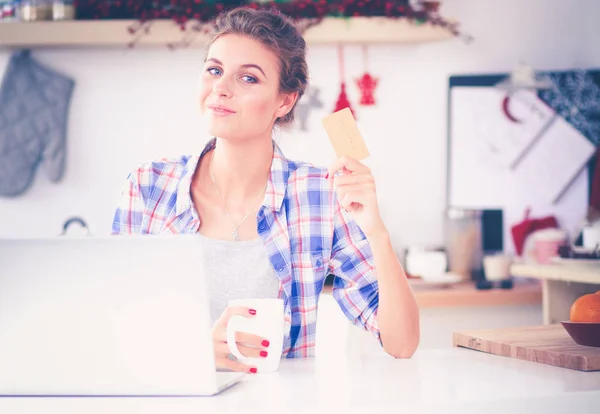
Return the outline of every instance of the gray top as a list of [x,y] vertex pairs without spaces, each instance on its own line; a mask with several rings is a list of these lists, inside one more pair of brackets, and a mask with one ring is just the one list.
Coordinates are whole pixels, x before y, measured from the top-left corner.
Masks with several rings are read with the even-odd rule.
[[213,325],[226,308],[229,300],[253,298],[277,298],[278,296],[280,282],[271,265],[266,254],[263,242],[260,238],[249,241],[240,241],[236,242],[213,239],[200,235],[203,241],[204,257],[210,301],[210,314]]

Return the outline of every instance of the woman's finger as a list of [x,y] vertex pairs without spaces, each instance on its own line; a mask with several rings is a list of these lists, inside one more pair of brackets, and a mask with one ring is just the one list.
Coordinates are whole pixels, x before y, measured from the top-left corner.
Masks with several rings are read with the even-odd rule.
[[344,198],[346,194],[350,191],[350,187],[348,186],[342,186],[335,189],[338,199],[340,200],[340,204]]
[[229,307],[225,309],[219,318],[215,323],[213,330],[219,330],[224,328],[227,324],[232,315],[237,315],[245,317],[252,317],[256,315],[256,310],[248,307],[236,306],[238,307]]
[[340,201],[340,203],[346,210],[351,211],[358,205],[364,206],[368,201],[368,197],[364,193],[360,192],[348,192]]
[[226,355],[216,358],[216,366],[219,368],[237,372],[241,372],[256,373],[257,371],[256,367],[250,366],[243,364],[238,361],[229,359]]
[[353,173],[358,173],[356,172],[365,173],[369,173],[370,169],[365,165],[354,159],[346,156],[342,156],[335,161],[328,169],[329,178],[331,177],[338,171],[344,169],[344,168]]
[[374,177],[370,174],[352,174],[350,175],[339,175],[334,178],[334,185],[336,188],[339,187],[356,184],[370,183],[374,183]]
[[[236,332],[235,336],[236,342],[264,349],[268,348],[269,344],[269,341],[262,337],[250,333],[242,332]],[[226,330],[217,331],[213,337],[215,341],[226,343],[227,341],[227,335]]]
[[263,337],[249,333],[245,332],[236,332],[236,342],[255,347],[260,348],[268,348],[270,344],[268,340]]
[[[244,357],[253,358],[264,358],[268,356],[268,351],[261,348],[249,347],[244,345],[240,343],[237,343],[238,350]],[[215,353],[220,356],[223,355],[228,356],[231,352],[227,343],[216,343],[215,346]]]
[[353,194],[353,197],[359,197],[363,198],[375,195],[375,186],[374,182],[368,182],[370,181],[359,184],[352,184],[341,186],[336,188],[338,199],[343,200],[349,193]]
[[227,307],[224,313],[224,314],[228,320],[231,316],[237,315],[245,317],[252,317],[256,315],[257,311],[254,309],[248,307],[240,306],[230,306],[232,307]]

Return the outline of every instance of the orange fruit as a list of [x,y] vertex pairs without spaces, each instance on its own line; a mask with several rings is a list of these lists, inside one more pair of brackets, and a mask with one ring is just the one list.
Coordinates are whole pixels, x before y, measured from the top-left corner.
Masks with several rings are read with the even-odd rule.
[[574,302],[570,309],[570,322],[600,322],[600,294],[596,293],[597,294],[587,294],[580,297]]

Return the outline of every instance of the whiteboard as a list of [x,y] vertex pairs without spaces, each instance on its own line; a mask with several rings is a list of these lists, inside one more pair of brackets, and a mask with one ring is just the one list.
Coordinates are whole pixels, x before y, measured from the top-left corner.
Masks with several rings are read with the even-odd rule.
[[459,77],[459,84],[453,84],[457,77],[451,78],[449,94],[448,164],[447,206],[475,209],[502,209],[504,213],[504,244],[506,252],[514,252],[514,246],[510,232],[512,226],[523,219],[524,211],[530,206],[532,218],[555,214],[561,226],[574,237],[587,211],[589,195],[589,180],[586,165],[596,148],[565,121],[559,117],[532,92],[524,92],[510,99],[510,112],[519,122],[511,121],[503,111],[503,100],[506,94],[493,86],[503,77],[486,76],[482,77]]

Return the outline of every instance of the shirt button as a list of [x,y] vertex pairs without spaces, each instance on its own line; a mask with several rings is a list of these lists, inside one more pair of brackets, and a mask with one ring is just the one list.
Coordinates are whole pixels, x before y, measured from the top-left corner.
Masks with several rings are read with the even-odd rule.
[[259,226],[259,231],[264,231],[266,229],[266,225],[263,223],[262,222]]
[[280,272],[282,272],[285,268],[285,266],[284,265],[280,265],[277,267],[277,271]]
[[317,267],[321,267],[322,266],[322,262],[320,259],[316,261],[316,263]]

